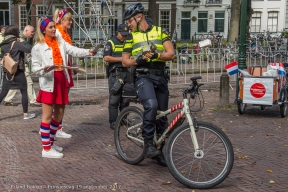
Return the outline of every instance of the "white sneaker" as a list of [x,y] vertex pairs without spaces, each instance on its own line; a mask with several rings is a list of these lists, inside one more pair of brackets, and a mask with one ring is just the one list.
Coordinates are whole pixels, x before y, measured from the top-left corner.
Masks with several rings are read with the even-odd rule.
[[35,117],[35,113],[28,113],[25,115],[24,113],[24,118],[22,118],[26,120],[29,119],[34,118]]
[[63,153],[61,153],[57,152],[54,148],[52,148],[48,151],[45,151],[43,148],[42,153],[42,157],[51,158],[62,158],[63,157]]
[[62,138],[71,138],[72,136],[73,135],[64,132],[63,129],[62,127],[59,131],[58,129],[55,136],[56,136],[57,139],[57,137]]
[[54,144],[50,147],[52,148],[59,152],[62,152],[63,150],[63,148]]

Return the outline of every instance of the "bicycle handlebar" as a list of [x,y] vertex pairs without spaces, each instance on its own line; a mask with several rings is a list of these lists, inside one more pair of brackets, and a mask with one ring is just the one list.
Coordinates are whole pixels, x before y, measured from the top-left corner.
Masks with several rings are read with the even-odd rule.
[[198,95],[198,91],[200,87],[201,86],[205,84],[201,83],[196,82],[198,81],[196,80],[201,79],[203,78],[200,76],[194,76],[196,77],[192,77],[190,78],[192,82],[188,88],[183,91],[183,98],[187,98],[187,94],[190,93],[190,96],[193,100],[195,97],[197,93]]

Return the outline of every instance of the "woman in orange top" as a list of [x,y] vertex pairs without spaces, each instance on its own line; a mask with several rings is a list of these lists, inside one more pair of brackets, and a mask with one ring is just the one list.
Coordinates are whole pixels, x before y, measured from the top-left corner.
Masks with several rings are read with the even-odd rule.
[[[69,83],[71,79],[65,66],[67,66],[67,62],[66,53],[79,57],[90,55],[94,55],[92,50],[77,48],[64,41],[60,41],[55,37],[56,31],[55,23],[52,19],[47,17],[38,21],[35,43],[34,47],[32,49],[32,71],[36,73],[37,72],[39,76],[39,80],[40,90],[37,97],[37,102],[42,103],[42,118],[40,126],[40,131],[43,149],[42,152],[42,157],[53,158],[62,158],[64,153],[60,153],[64,148],[53,145],[55,134],[63,117],[65,106],[68,102],[68,95],[67,82]],[[51,116],[53,109],[55,114],[53,119]]]
[[[72,17],[71,13],[67,12],[65,9],[63,10],[56,9],[54,15],[53,19],[56,25],[56,37],[61,41],[63,40],[71,45],[72,45],[72,41],[68,31],[71,27],[72,21]],[[73,136],[63,131],[62,120],[61,120],[60,124],[56,133],[56,137],[63,138],[70,138]],[[68,93],[69,91],[69,89],[74,86],[74,84],[72,76],[72,70],[70,69],[68,69],[68,74],[70,78],[70,83],[66,82],[66,85],[68,89]],[[67,61],[68,61],[67,65],[70,66],[72,65],[72,56],[67,54],[66,55]]]

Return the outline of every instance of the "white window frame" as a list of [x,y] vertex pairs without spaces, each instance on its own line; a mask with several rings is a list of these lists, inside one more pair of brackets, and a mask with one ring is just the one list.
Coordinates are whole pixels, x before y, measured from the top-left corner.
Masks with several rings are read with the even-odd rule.
[[8,13],[12,12],[11,11],[11,2],[8,0],[2,0],[1,3],[8,3],[8,9],[6,9],[0,8],[0,10],[4,12],[3,15],[4,13],[3,24],[6,25],[11,25],[11,15],[9,14],[9,23],[6,23],[5,20],[6,16],[5,18],[5,11],[8,11]]
[[[250,27],[250,32],[253,33],[261,32],[261,30],[262,22],[261,24],[262,12],[260,11],[256,11],[252,14],[251,18]],[[259,20],[260,24],[259,23],[259,28],[258,32],[256,29],[257,29],[256,21]],[[253,16],[254,14],[254,18]]]
[[[171,32],[171,10],[165,9],[160,9],[159,12],[159,26],[162,28],[164,28],[170,32]],[[169,12],[168,16],[169,14],[169,20],[168,18],[169,24],[168,23],[169,27],[167,28],[162,26],[161,23],[161,18],[162,14],[161,16],[161,11],[168,11]]]
[[[216,32],[219,33],[217,32],[224,33],[225,31],[225,11],[215,11],[214,16],[214,32]],[[216,20],[223,20],[224,21],[223,30],[224,31],[217,31],[215,30],[216,24]],[[224,15],[224,17],[222,18],[216,18],[216,13],[223,13]]]
[[[269,32],[276,32],[278,31],[279,19],[279,12],[277,11],[270,11],[268,12],[267,21],[267,30],[269,30]],[[277,18],[275,17],[269,17],[270,12],[271,13],[277,13]],[[269,19],[272,19],[272,24],[269,25]],[[277,22],[276,25],[274,24],[274,20],[275,18]],[[276,26],[276,30],[275,27],[273,26]]]
[[[46,16],[47,15],[46,10],[47,12],[47,9],[46,5],[36,5],[36,14],[39,19],[41,15],[42,16]],[[44,13],[40,15],[39,12],[41,8],[41,12],[42,12]]]
[[[20,31],[24,30],[24,27],[27,26],[28,24],[27,14],[26,5],[20,5],[18,6],[19,10],[19,29]],[[21,18],[21,14],[23,7],[25,10],[26,15],[25,13],[24,16],[25,14],[25,21],[26,19],[25,23],[24,22],[24,21],[22,23],[22,19],[23,21],[24,19],[24,18]],[[23,29],[22,26],[23,23],[25,25],[23,25]]]

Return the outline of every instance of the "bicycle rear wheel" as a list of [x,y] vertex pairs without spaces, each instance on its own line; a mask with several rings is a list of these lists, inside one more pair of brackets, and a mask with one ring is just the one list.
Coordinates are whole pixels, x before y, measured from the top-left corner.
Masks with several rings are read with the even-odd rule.
[[198,122],[199,129],[196,135],[201,152],[199,157],[196,155],[192,141],[189,125],[188,123],[182,125],[174,130],[168,140],[166,147],[166,161],[171,174],[181,183],[192,188],[211,188],[221,183],[229,174],[232,168],[234,160],[234,154],[232,145],[229,139],[223,131],[211,124],[203,122]]
[[144,160],[144,151],[143,149],[144,145],[144,141],[143,141],[141,128],[143,120],[143,111],[137,107],[133,106],[130,106],[122,110],[117,119],[114,131],[114,139],[117,151],[123,161],[129,164],[138,164],[142,161]]

